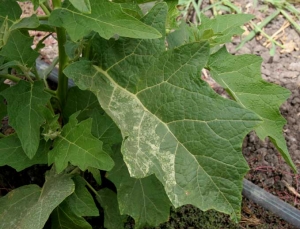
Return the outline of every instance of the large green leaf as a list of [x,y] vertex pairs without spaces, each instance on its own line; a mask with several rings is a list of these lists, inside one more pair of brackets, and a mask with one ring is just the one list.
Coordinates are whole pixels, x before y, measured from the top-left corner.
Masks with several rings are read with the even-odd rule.
[[39,55],[39,53],[35,51],[30,47],[33,43],[33,37],[29,37],[22,34],[19,30],[14,30],[16,31],[11,32],[9,39],[0,52],[0,56],[4,56],[7,61],[18,61],[23,65],[27,67],[33,67],[37,58]]
[[160,32],[149,26],[144,24],[135,18],[123,12],[120,5],[106,0],[99,1],[97,0],[90,0],[91,10],[92,8],[91,14],[86,14],[79,12],[67,1],[65,1],[64,8],[57,9],[53,11],[49,19],[49,21],[52,25],[66,28],[67,31],[73,41],[76,41],[89,34],[89,32],[94,31],[104,38],[108,39],[117,34],[121,36],[137,38],[156,38],[161,37]]
[[[114,154],[113,158],[116,164],[112,171],[108,173],[107,178],[111,180],[115,185],[117,189],[118,203],[120,204],[114,203],[113,199],[105,201],[103,195],[99,199],[100,205],[107,205],[107,201],[112,201],[112,206],[119,205],[120,212],[122,215],[127,214],[134,218],[136,228],[143,228],[146,226],[156,226],[168,220],[170,209],[170,202],[164,190],[164,187],[154,175],[149,176],[145,178],[136,179],[131,177],[119,151]],[[107,209],[113,211],[111,214],[115,214],[119,222],[122,218],[118,215],[118,211],[111,209]],[[110,193],[101,193],[101,190],[99,194],[105,195]],[[111,224],[111,220],[107,219],[108,223]],[[114,198],[111,193],[109,198]],[[112,216],[108,217],[106,218],[111,218]]]
[[66,104],[63,110],[63,115],[65,119],[67,119],[74,113],[78,111],[81,111],[77,118],[80,121],[84,120],[92,116],[94,110],[98,110],[99,112],[103,113],[103,111],[100,106],[95,95],[89,91],[85,90],[85,91],[81,90],[77,87],[73,87],[68,90],[68,91]]
[[18,171],[20,171],[35,164],[47,164],[48,162],[48,154],[50,147],[51,143],[46,143],[45,141],[41,141],[38,148],[37,153],[32,159],[29,159],[22,148],[19,138],[14,134],[7,137],[3,138],[0,139],[0,166],[7,165],[11,166],[12,167]]
[[71,116],[68,123],[64,126],[60,135],[55,139],[54,143],[53,150],[50,151],[48,159],[49,159],[49,163],[55,163],[58,174],[67,167],[69,162],[79,167],[83,171],[91,167],[97,168],[103,170],[109,170],[113,167],[114,163],[110,156],[102,150],[102,142],[91,134],[92,119],[88,119],[78,123],[77,118],[78,112]]
[[67,198],[63,203],[59,205],[51,215],[52,221],[52,228],[55,229],[60,229],[58,228],[64,229],[68,228],[72,229],[77,228],[79,229],[92,228],[85,220],[82,216],[98,216],[99,213],[92,196],[88,191],[85,186],[86,183],[83,178],[79,176],[73,177],[75,185],[75,189],[74,193]]
[[262,59],[254,55],[247,55],[231,56],[224,47],[223,49],[211,56],[208,66],[210,70],[212,77],[233,96],[234,99],[242,106],[255,112],[263,118],[263,123],[256,128],[255,130],[260,139],[264,140],[268,135],[288,164],[296,171],[296,168],[289,154],[283,134],[282,128],[286,124],[286,120],[281,115],[279,109],[280,105],[290,96],[290,92],[286,89],[274,84],[266,82],[261,78],[260,69]]
[[44,85],[42,81],[37,81],[32,84],[28,82],[22,80],[16,85],[5,90],[1,93],[6,99],[8,103],[8,108],[9,124],[16,130],[17,134],[20,139],[22,146],[26,154],[29,158],[33,158],[38,148],[40,140],[40,127],[45,121],[42,110],[47,109],[45,106],[51,97],[48,93],[44,92]]
[[117,199],[117,194],[112,191],[112,190],[105,188],[106,189],[101,189],[96,196],[97,199],[101,206],[104,210],[104,227],[108,229],[124,228],[124,222],[126,218],[126,216],[124,216],[120,215],[119,207]]
[[43,189],[36,185],[28,185],[15,189],[0,199],[0,229],[18,229],[20,228],[25,229],[42,229],[47,220],[54,209],[68,196],[73,193],[75,186],[70,176],[66,175],[51,175],[47,177]]
[[123,142],[122,141],[122,137],[120,131],[112,119],[106,114],[103,115],[97,110],[96,109],[92,115],[93,121],[92,130],[92,134],[99,139],[105,144],[111,145],[115,144]]
[[[240,219],[240,208],[242,184],[243,177],[248,170],[247,164],[241,153],[241,148],[243,139],[247,133],[260,123],[260,118],[254,113],[244,108],[236,102],[224,99],[213,91],[206,82],[202,81],[199,76],[202,69],[207,63],[210,51],[208,43],[194,42],[169,51],[165,51],[164,39],[146,40],[120,39],[116,41],[98,38],[94,49],[98,54],[98,67],[87,61],[81,61],[71,64],[64,71],[67,76],[73,79],[80,88],[94,91],[102,107],[116,123],[121,131],[123,137],[122,152],[126,164],[132,177],[141,178],[154,174],[162,183],[169,198],[175,207],[187,204],[192,204],[204,210],[215,209],[230,214],[233,219]],[[165,3],[159,3],[142,19],[146,23],[155,26],[159,31],[164,30],[164,20],[167,10]]]

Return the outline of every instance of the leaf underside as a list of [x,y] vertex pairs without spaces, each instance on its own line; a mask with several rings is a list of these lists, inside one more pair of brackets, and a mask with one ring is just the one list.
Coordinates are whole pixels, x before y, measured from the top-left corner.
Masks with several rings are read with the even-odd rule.
[[[70,65],[64,71],[67,76],[73,79],[80,88],[92,91],[97,97],[102,107],[118,126],[123,136],[122,153],[131,177],[141,178],[154,174],[163,185],[166,192],[173,205],[177,207],[186,204],[192,204],[203,210],[213,209],[230,214],[232,218],[236,220],[240,218],[240,207],[242,184],[243,177],[249,168],[241,153],[241,147],[244,136],[261,122],[257,115],[234,102],[223,98],[218,95],[204,82],[199,77],[200,70],[207,64],[210,50],[207,42],[196,42],[181,46],[176,49],[165,51],[164,36],[160,39],[146,40],[141,40],[122,38],[116,41],[112,40],[107,41],[98,37],[93,48],[98,53],[97,60],[97,66],[87,61],[80,61]],[[164,35],[167,6],[163,3],[159,3],[141,20],[145,23],[155,27],[160,33]],[[120,50],[112,53],[111,49]]]

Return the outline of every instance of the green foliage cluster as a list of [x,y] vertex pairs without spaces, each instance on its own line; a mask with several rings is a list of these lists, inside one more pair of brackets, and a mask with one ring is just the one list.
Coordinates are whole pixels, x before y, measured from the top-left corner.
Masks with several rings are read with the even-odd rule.
[[[85,219],[99,216],[99,205],[104,215],[104,228],[123,228],[127,214],[134,219],[136,228],[158,225],[168,220],[171,206],[176,208],[190,203],[204,211],[212,209],[229,214],[234,221],[240,220],[242,180],[249,168],[241,153],[242,140],[253,129],[262,140],[268,136],[278,148],[288,164],[294,169],[281,131],[285,121],[279,113],[279,106],[289,97],[289,92],[281,87],[262,81],[260,74],[261,58],[251,55],[231,56],[224,46],[235,35],[243,33],[240,26],[253,17],[249,15],[223,15],[211,20],[201,15],[201,26],[174,23],[174,3],[166,2],[149,3],[142,0],[132,1],[84,0],[53,0],[53,8],[44,0],[32,0],[35,9],[39,6],[45,11],[45,16],[32,15],[26,18],[20,18],[22,11],[15,0],[0,0],[0,118],[7,116],[16,133],[0,137],[0,166],[8,165],[19,171],[38,164],[45,164],[49,166],[43,187],[31,183],[17,188],[0,198],[0,228],[11,228],[36,229],[43,228],[46,223],[49,228],[93,228]],[[30,29],[56,33],[59,47],[59,73],[57,90],[50,89],[46,80],[54,65],[43,71],[38,71],[35,64],[41,44],[32,49],[33,38],[29,36]],[[232,96],[232,100],[221,97],[201,78],[201,72],[204,68],[210,71],[211,75]],[[72,79],[77,86],[68,88],[68,79]],[[6,84],[7,79],[14,83],[11,87]]]

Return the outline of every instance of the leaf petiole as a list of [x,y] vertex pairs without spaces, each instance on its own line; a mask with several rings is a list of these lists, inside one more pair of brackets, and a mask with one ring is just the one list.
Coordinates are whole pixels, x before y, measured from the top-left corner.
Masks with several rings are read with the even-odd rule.
[[8,79],[14,82],[19,82],[21,79],[13,75],[7,74],[0,74],[0,78]]

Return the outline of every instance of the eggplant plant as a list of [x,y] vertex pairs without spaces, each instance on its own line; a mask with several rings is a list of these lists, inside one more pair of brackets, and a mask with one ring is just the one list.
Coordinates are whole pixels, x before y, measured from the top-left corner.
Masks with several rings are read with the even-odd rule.
[[[230,41],[232,36],[243,32],[240,26],[251,19],[252,15],[224,15],[209,19],[201,14],[201,24],[197,26],[184,23],[172,28],[174,8],[168,9],[169,2],[160,1],[151,3],[146,1],[106,0],[52,0],[52,4],[45,0],[31,0],[35,10],[40,6],[45,14],[21,18],[22,10],[16,0],[0,0],[0,119],[6,116],[15,133],[0,136],[0,166],[10,166],[19,172],[29,167],[44,164],[49,167],[42,188],[34,183],[16,188],[0,198],[0,228],[40,229],[46,225],[51,228],[93,228],[86,219],[99,216],[99,207],[104,215],[104,228],[123,228],[128,214],[135,220],[135,227],[155,226],[168,220],[171,205],[177,207],[190,203],[204,211],[212,209],[229,214],[234,221],[240,221],[242,181],[249,168],[241,152],[243,138],[253,129],[261,139],[269,137],[289,165],[296,170],[288,152],[281,128],[286,122],[279,112],[279,107],[290,95],[290,91],[262,80],[260,73],[261,58],[254,55],[235,56],[228,53],[224,44]],[[39,56],[40,43],[33,49],[33,38],[28,33],[33,30],[56,33],[59,52],[58,61],[58,81],[56,90],[48,86],[47,77],[57,62],[42,71],[36,67],[36,60]],[[201,77],[202,68],[208,70],[212,78],[230,93],[231,99],[222,98]],[[68,86],[69,79],[75,83],[74,87]]]

